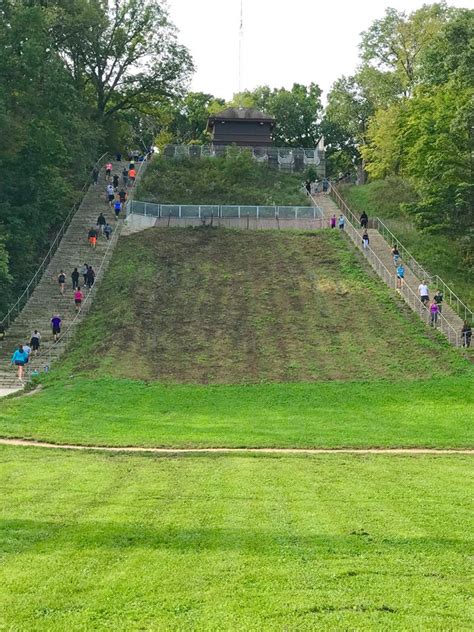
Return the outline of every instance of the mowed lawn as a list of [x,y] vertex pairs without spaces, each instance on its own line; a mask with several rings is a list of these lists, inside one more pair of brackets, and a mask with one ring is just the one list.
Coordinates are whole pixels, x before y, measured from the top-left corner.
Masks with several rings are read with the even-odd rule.
[[327,456],[323,457],[159,457],[55,452],[33,448],[0,448],[1,502],[0,629],[14,630],[241,630],[472,630],[471,607],[472,503],[472,460],[468,457]]
[[85,445],[199,447],[378,447],[474,447],[474,393],[472,372],[462,376],[427,380],[414,380],[359,382],[335,382],[304,384],[277,384],[221,386],[173,385],[107,378],[93,380],[80,377],[49,380],[42,391],[31,396],[2,400],[0,404],[0,437],[19,437],[63,443],[73,442]]

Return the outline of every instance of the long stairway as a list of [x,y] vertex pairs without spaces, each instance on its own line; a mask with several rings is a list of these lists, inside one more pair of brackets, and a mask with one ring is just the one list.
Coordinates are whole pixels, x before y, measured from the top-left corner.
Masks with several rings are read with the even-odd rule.
[[[53,345],[50,320],[53,314],[58,314],[62,320],[62,335],[73,323],[73,329],[81,321],[90,306],[92,295],[85,303],[86,307],[77,316],[72,288],[71,273],[76,266],[80,271],[85,262],[92,266],[96,273],[100,268],[101,274],[97,275],[93,290],[84,289],[82,274],[78,280],[84,295],[95,291],[108,264],[121,229],[123,219],[116,222],[113,210],[106,201],[106,181],[103,169],[97,185],[92,184],[87,191],[79,208],[72,219],[51,261],[37,286],[23,309],[7,330],[5,340],[0,343],[0,389],[20,386],[14,368],[10,368],[10,358],[17,345],[29,343],[33,331],[37,329],[41,335],[40,354],[36,357],[32,354],[28,367],[28,372],[36,371],[43,372],[51,360],[57,359],[67,345],[68,335]],[[91,248],[88,242],[88,232],[91,227],[96,225],[98,216],[101,211],[114,230],[109,242],[104,236],[99,236],[96,248]],[[58,275],[62,269],[66,276],[66,286],[63,297],[59,292]],[[113,162],[113,174],[120,175],[125,162]]]
[[[362,232],[356,218],[349,216],[349,212],[343,212],[346,218],[346,224],[345,231],[354,243],[368,260],[377,273],[391,289],[396,289],[396,269],[391,252],[392,247],[377,229],[368,229],[370,248],[365,250],[362,246]],[[419,298],[418,289],[422,279],[410,269],[404,261],[405,276],[402,288],[398,290],[400,294],[409,305],[420,317],[428,325],[430,320],[428,308],[424,307]],[[444,301],[442,308],[442,315],[438,320],[437,327],[448,339],[450,343],[456,346],[461,346],[461,331],[463,322],[459,315]],[[330,217],[335,214],[337,218],[341,211],[335,202],[329,195],[319,194],[314,201],[322,210],[328,225]],[[436,287],[430,287],[430,296],[433,296],[437,289]],[[425,279],[428,284],[430,279]]]

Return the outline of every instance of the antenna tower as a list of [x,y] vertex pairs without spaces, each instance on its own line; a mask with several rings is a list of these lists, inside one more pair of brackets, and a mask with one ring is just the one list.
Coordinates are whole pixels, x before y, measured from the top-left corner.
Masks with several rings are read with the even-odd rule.
[[239,37],[239,51],[238,74],[238,83],[239,103],[239,107],[242,107],[242,84],[243,62],[243,40],[244,36],[243,15],[243,0],[241,0],[240,5],[240,14]]

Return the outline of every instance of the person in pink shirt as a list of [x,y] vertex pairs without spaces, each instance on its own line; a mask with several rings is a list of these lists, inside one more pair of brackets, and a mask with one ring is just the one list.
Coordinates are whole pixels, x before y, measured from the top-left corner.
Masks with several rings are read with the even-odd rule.
[[110,178],[111,173],[113,168],[113,165],[109,162],[105,164],[106,179]]
[[83,298],[83,295],[79,287],[78,287],[74,294],[74,299],[76,310],[76,312],[80,310]]

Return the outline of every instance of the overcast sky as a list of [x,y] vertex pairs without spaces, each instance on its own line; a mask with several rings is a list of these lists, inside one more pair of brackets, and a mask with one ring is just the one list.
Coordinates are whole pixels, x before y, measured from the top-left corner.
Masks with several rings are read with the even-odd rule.
[[[383,16],[387,5],[409,13],[425,4],[422,0],[327,0],[323,2],[315,0],[243,0],[244,31],[242,89],[252,89],[265,83],[273,87],[291,87],[294,82],[308,84],[312,81],[317,82],[326,95],[335,80],[343,74],[352,74],[358,63],[358,46],[360,33],[368,28],[373,21]],[[180,42],[189,48],[197,68],[191,88],[228,99],[239,89],[239,42],[240,0],[168,0],[171,17],[180,32]],[[448,5],[474,9],[474,0],[451,0]]]

